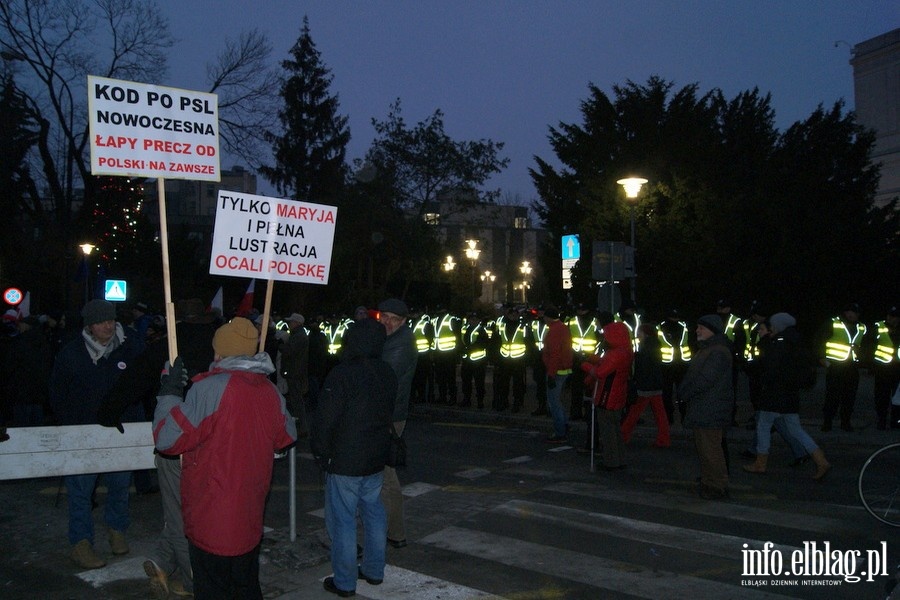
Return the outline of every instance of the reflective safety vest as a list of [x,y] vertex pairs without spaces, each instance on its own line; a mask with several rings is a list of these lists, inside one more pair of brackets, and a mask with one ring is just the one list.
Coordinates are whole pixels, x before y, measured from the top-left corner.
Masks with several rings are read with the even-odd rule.
[[345,319],[336,324],[327,323],[323,323],[322,327],[328,342],[327,349],[328,355],[337,355],[341,349],[343,336],[348,326],[352,321]]
[[429,351],[433,342],[429,337],[427,330],[431,320],[427,314],[423,314],[418,320],[413,327],[413,331],[416,343],[416,346],[418,353],[425,353]]
[[527,325],[520,323],[516,325],[511,337],[508,337],[508,331],[509,327],[504,326],[500,328],[498,332],[500,341],[500,355],[504,358],[520,358],[524,356],[526,352],[526,347],[525,343],[527,332]]
[[636,336],[636,332],[641,323],[640,316],[638,313],[634,313],[634,326],[629,321],[625,320],[620,317],[616,317],[615,321],[624,324],[629,332],[629,336],[632,341],[633,351],[636,352],[639,350],[639,341]]
[[876,347],[874,353],[874,357],[875,361],[885,364],[889,364],[894,360],[900,360],[900,346],[895,347],[893,341],[890,336],[890,331],[885,321],[882,321],[875,324],[877,336]]
[[463,357],[473,362],[483,360],[487,355],[487,351],[483,344],[479,344],[480,339],[483,342],[482,338],[487,338],[485,329],[480,322],[471,327],[467,322],[463,326],[462,332],[464,351]]
[[668,364],[674,362],[676,348],[680,351],[681,361],[688,362],[691,358],[691,350],[688,341],[688,331],[687,324],[682,321],[677,321],[681,329],[681,336],[679,340],[668,340],[662,328],[658,328],[658,337],[660,344],[662,363]]
[[543,319],[538,319],[531,323],[532,334],[535,345],[538,351],[542,350],[544,342],[544,338],[547,332],[549,326],[543,322]]
[[587,355],[594,354],[597,348],[598,340],[597,328],[595,322],[592,318],[588,325],[583,328],[577,316],[571,318],[568,323],[572,340],[572,344],[573,350]]
[[432,348],[442,352],[455,351],[457,346],[457,338],[452,326],[457,318],[449,314],[441,316],[434,324],[435,330],[435,336]]
[[729,340],[733,342],[735,334],[735,328],[741,326],[742,320],[733,314],[730,314],[727,323],[725,324],[724,333]]
[[759,358],[760,353],[758,332],[760,324],[750,319],[746,319],[743,324],[745,335],[746,343],[743,354],[743,358],[748,362],[751,362]]
[[858,362],[859,358],[854,346],[858,346],[858,341],[864,337],[866,330],[866,325],[858,323],[856,333],[851,335],[845,323],[838,317],[832,318],[832,333],[831,338],[825,343],[825,358],[837,362]]

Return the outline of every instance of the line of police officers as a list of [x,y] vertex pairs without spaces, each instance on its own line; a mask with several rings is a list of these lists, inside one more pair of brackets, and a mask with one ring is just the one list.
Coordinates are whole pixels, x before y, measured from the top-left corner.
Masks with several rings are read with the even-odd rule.
[[[547,414],[545,375],[540,355],[546,330],[542,309],[508,305],[496,319],[471,312],[462,318],[438,306],[431,314],[412,308],[408,322],[415,336],[419,358],[412,391],[412,402],[485,407],[487,365],[493,365],[491,408],[498,411],[520,412],[524,407],[527,371],[530,367],[535,386],[537,406],[532,415]],[[900,427],[900,407],[890,404],[900,378],[900,308],[892,307],[885,318],[869,327],[859,321],[860,308],[850,303],[828,323],[815,343],[820,365],[826,369],[826,387],[822,431],[831,430],[833,419],[839,414],[843,430],[852,430],[851,419],[858,389],[860,363],[868,367],[874,376],[877,428]],[[677,401],[677,389],[691,359],[694,340],[692,331],[677,310],[672,309],[657,326],[664,379],[663,402],[671,425],[676,409],[683,418],[685,407]],[[758,301],[751,304],[750,317],[745,319],[732,313],[730,300],[720,299],[715,306],[734,351],[734,386],[743,370],[748,376],[751,403],[755,411],[760,391],[754,367],[760,352],[759,330],[769,314]],[[593,311],[583,304],[576,305],[563,320],[571,330],[575,367],[591,354],[602,351],[602,326],[615,320],[625,323],[633,337],[642,320],[634,305],[626,298],[617,315]],[[330,364],[339,360],[342,337],[353,321],[335,317],[319,324],[326,339]],[[584,419],[584,397],[591,394],[576,377],[572,379],[570,419]],[[456,394],[459,380],[462,396]]]

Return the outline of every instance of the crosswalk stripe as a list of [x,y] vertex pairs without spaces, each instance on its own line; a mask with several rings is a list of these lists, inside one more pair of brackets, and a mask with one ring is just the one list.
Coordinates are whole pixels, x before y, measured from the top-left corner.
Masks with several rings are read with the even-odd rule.
[[[672,548],[724,558],[731,556],[739,561],[744,543],[750,549],[763,549],[765,542],[724,534],[702,531],[588,511],[518,500],[512,500],[494,508],[489,512],[560,524],[570,528],[648,543],[653,545]],[[777,544],[769,547],[786,555],[801,548]]]
[[694,600],[698,598],[725,598],[755,600],[785,600],[783,596],[705,579],[662,571],[654,571],[617,561],[484,532],[469,530],[452,526],[420,539],[420,543],[513,567],[527,570],[633,596],[655,600],[659,598]]
[[504,600],[487,592],[464,586],[392,565],[386,565],[383,583],[377,586],[370,585],[361,580],[357,581],[356,595],[371,600],[395,600],[399,598],[404,598],[420,600],[436,599],[445,600],[468,600],[472,599],[495,600]]
[[[629,490],[626,501],[630,504],[637,504],[703,515],[754,522],[770,526],[775,526],[809,532],[820,532],[830,534],[841,531],[846,531],[849,525],[846,521],[825,517],[804,514],[796,511],[787,512],[740,505],[740,511],[735,511],[735,503],[723,502],[706,502],[691,498],[664,497],[657,493],[640,492]],[[564,482],[545,487],[544,490],[598,499],[623,502],[622,491],[599,489],[596,484],[572,482]]]

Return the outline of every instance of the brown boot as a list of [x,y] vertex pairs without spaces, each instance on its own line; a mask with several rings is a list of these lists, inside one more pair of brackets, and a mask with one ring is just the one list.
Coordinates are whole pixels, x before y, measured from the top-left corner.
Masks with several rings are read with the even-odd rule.
[[743,468],[746,472],[755,473],[765,473],[767,466],[768,455],[762,454],[756,454],[755,462],[749,465],[744,465]]
[[125,537],[124,533],[121,532],[114,529],[109,529],[109,542],[111,550],[114,555],[121,555],[128,554],[130,550]]
[[105,561],[96,555],[89,541],[85,539],[78,542],[73,548],[71,554],[71,558],[80,568],[87,569],[96,569],[105,566]]
[[816,465],[816,472],[813,477],[814,480],[821,480],[831,468],[831,464],[827,461],[823,452],[821,449],[817,449],[811,453],[811,456]]

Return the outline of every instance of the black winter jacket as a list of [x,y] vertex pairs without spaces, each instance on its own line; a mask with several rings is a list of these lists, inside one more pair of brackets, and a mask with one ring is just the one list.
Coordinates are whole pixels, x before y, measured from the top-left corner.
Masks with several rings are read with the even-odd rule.
[[326,377],[318,403],[311,440],[313,453],[326,471],[333,474],[351,476],[368,476],[383,470],[390,444],[390,430],[397,387],[397,377],[389,364],[380,359],[386,336],[384,326],[373,320],[366,320],[349,329],[343,342],[343,361],[335,366]]

